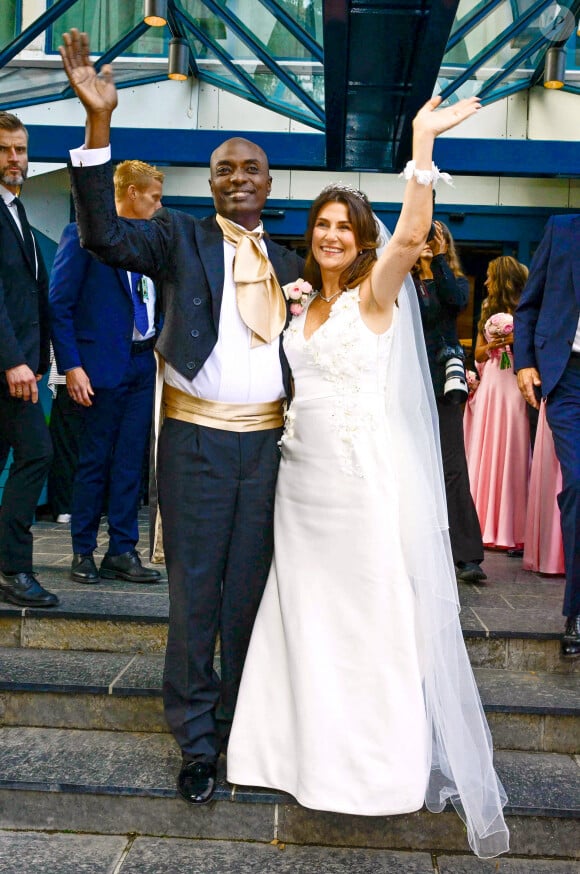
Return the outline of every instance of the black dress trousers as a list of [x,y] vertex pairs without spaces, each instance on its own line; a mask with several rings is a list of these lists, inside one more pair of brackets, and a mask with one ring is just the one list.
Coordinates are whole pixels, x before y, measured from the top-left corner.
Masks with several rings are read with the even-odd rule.
[[464,445],[463,414],[461,405],[446,404],[441,398],[436,400],[439,418],[440,438],[452,553],[455,564],[459,562],[482,562],[484,555],[481,528],[471,493]]
[[[220,430],[166,418],[160,435],[158,470],[159,505],[162,519],[164,549],[169,582],[170,610],[163,692],[166,719],[185,756],[213,761],[227,741],[252,628],[272,561],[274,497],[280,454],[278,443],[283,429],[241,433]],[[214,651],[219,631],[221,678],[214,669]]]
[[4,489],[0,511],[0,570],[7,574],[32,572],[32,534],[30,530],[38,502],[52,459],[52,445],[41,402],[34,403],[11,397],[4,379],[0,384],[0,444],[12,446],[13,459]]

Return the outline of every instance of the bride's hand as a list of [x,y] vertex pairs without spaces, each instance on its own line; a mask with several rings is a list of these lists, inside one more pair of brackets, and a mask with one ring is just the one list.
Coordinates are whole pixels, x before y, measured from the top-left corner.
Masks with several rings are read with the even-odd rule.
[[413,129],[415,136],[423,134],[430,134],[434,138],[459,124],[476,113],[481,107],[480,98],[474,97],[463,99],[443,109],[437,109],[441,102],[441,97],[434,97],[421,108],[413,120]]

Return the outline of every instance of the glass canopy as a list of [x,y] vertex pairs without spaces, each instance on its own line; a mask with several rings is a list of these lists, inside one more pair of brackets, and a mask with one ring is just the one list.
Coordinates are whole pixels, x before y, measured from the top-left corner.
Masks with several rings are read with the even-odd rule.
[[[143,21],[144,0],[47,0],[45,11],[36,20],[22,24],[31,3],[26,0],[3,0],[0,21],[0,108],[7,109],[71,97],[57,54],[62,32],[73,26],[90,33],[92,51],[99,65],[115,61],[115,77],[120,88],[165,79],[169,39],[176,35],[188,40],[190,72],[196,77],[319,130],[325,130],[324,58],[323,45],[323,0],[168,0],[168,23],[162,28],[149,28]],[[541,82],[546,52],[551,45],[562,45],[566,54],[566,91],[580,93],[580,39],[577,26],[580,0],[460,0],[434,89],[451,101],[469,94],[478,94],[488,103]],[[380,60],[380,46],[350,46],[349,51],[366,50]]]

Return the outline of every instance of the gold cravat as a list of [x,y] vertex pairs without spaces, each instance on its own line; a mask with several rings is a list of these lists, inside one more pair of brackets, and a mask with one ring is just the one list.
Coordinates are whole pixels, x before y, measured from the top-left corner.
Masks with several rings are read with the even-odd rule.
[[286,320],[287,310],[284,296],[269,260],[260,247],[260,241],[263,235],[262,227],[255,231],[247,231],[218,214],[216,218],[226,241],[236,246],[236,251],[233,268],[233,276],[236,287],[237,304],[241,318],[252,332],[251,346],[255,347],[272,341],[282,333]]

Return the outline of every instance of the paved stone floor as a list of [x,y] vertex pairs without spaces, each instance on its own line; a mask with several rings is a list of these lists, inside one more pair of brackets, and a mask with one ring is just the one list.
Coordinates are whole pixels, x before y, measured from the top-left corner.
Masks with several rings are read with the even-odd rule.
[[233,874],[475,874],[577,874],[577,862],[510,859],[481,861],[474,857],[443,855],[435,857],[428,853],[401,852],[384,850],[292,846],[277,843],[265,844],[235,842],[111,836],[22,833],[0,834],[0,869],[3,874],[118,874]]
[[[458,588],[462,609],[461,621],[464,629],[479,632],[509,631],[526,633],[541,630],[552,635],[562,632],[564,621],[561,613],[565,578],[561,576],[549,576],[523,571],[521,558],[509,558],[505,552],[487,550],[483,566],[488,576],[487,585],[477,586],[461,583]],[[72,554],[69,524],[62,525],[51,522],[39,522],[34,527],[34,565],[40,580],[60,595],[63,604],[105,596],[106,591],[137,597],[141,600],[165,601],[167,590],[165,567],[157,565],[162,574],[162,582],[156,586],[134,584],[117,581],[102,581],[98,586],[88,586],[72,582],[69,577]],[[149,551],[148,509],[144,507],[140,513],[140,540],[138,547],[143,561],[147,562]],[[107,546],[106,518],[102,520],[95,559],[98,566]]]
[[[346,874],[356,871],[365,874],[467,874],[499,872],[505,874],[570,874],[577,871],[577,861],[513,858],[483,862],[471,856],[363,849],[254,843],[244,840],[189,840],[173,837],[136,837],[131,835],[66,833],[65,824],[53,833],[13,829],[0,830],[0,874],[30,874],[172,874],[185,871],[201,874]],[[505,553],[488,551],[483,565],[488,577],[486,586],[459,585],[463,629],[481,635],[504,629],[554,637],[564,627],[561,612],[564,584],[563,577],[548,577],[523,571],[521,558],[509,558]],[[80,609],[96,611],[101,598],[112,609],[130,613],[134,607],[162,618],[167,611],[167,586],[164,566],[159,566],[163,580],[155,587],[106,580],[92,587],[77,584],[68,579],[72,554],[69,526],[43,521],[34,526],[34,565],[40,581],[60,595],[62,612]],[[148,513],[145,508],[140,514],[141,541],[139,546],[144,562],[148,555]],[[107,547],[106,518],[100,530],[96,560],[98,565]],[[94,609],[87,605],[94,600]]]

